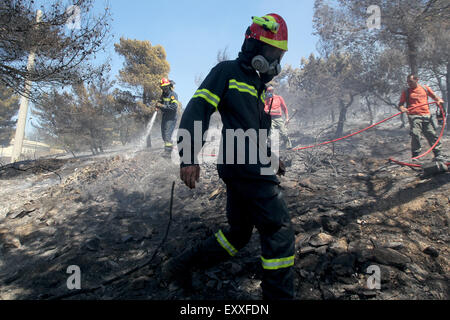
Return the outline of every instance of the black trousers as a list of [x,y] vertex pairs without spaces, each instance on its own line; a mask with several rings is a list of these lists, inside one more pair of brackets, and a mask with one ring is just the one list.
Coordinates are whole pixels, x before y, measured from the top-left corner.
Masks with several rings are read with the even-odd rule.
[[209,265],[232,257],[249,242],[254,226],[259,231],[261,246],[261,261],[263,269],[263,277],[262,282],[263,296],[264,300],[289,300],[294,298],[294,275],[292,267],[294,263],[295,247],[294,233],[291,224],[290,217],[279,186],[273,183],[256,181],[252,182],[236,181],[227,181],[227,215],[229,226],[227,230],[217,232],[214,239],[208,239],[205,244],[209,243],[204,247],[208,252],[203,256],[208,258]]
[[177,119],[176,113],[170,112],[166,112],[162,114],[161,130],[162,138],[165,143],[172,143],[172,135],[174,131],[176,125]]

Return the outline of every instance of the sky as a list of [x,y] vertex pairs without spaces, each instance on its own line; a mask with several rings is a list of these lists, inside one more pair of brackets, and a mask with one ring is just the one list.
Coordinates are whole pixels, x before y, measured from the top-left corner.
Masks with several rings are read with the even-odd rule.
[[[121,37],[140,40],[148,40],[153,45],[161,45],[165,48],[170,66],[169,78],[176,82],[175,90],[184,108],[196,90],[195,78],[201,76],[203,79],[217,62],[217,52],[226,48],[230,59],[236,59],[244,40],[244,35],[247,28],[251,23],[251,16],[262,16],[269,13],[277,13],[285,19],[288,27],[288,51],[283,58],[282,67],[289,65],[298,68],[302,57],[308,57],[312,52],[316,52],[317,37],[312,35],[313,31],[312,25],[314,0],[230,0],[226,1],[208,0],[192,0],[188,1],[176,0],[169,1],[141,0],[96,0],[94,10],[100,10],[108,3],[111,10],[112,23],[111,28],[112,39],[108,43],[106,53],[98,56],[98,60],[110,58],[111,64],[111,79],[117,79],[118,72],[123,66],[124,59],[114,52],[114,43],[118,43]],[[29,121],[27,121],[27,134],[30,129]]]

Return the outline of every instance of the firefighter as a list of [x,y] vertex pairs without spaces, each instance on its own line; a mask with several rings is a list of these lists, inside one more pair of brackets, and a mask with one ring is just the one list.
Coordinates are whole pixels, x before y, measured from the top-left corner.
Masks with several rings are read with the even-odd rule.
[[[443,104],[445,102],[435,94],[429,86],[421,86],[418,82],[419,78],[415,74],[410,74],[407,78],[408,87],[402,93],[398,107],[401,112],[408,112],[408,117],[410,125],[411,147],[412,158],[419,156],[422,150],[420,138],[422,132],[430,145],[433,146],[436,142],[438,138],[430,112],[428,102],[428,97],[430,97],[439,104]],[[441,151],[441,144],[439,141],[433,150],[436,161],[445,161]],[[407,108],[404,107],[406,102]]]
[[174,82],[164,78],[160,82],[160,86],[162,90],[162,95],[159,102],[156,107],[161,110],[162,114],[161,129],[162,138],[164,142],[165,152],[171,153],[174,146],[173,144],[172,137],[177,121],[178,102],[178,98],[177,94],[173,90]]
[[[180,177],[185,184],[192,189],[199,180],[200,170],[197,159],[198,151],[195,145],[203,145],[203,135],[208,128],[211,115],[216,111],[220,113],[223,124],[222,139],[222,148],[218,157],[228,161],[219,161],[217,166],[219,175],[226,185],[227,195],[226,211],[228,222],[227,229],[218,231],[198,245],[186,250],[176,257],[165,263],[162,269],[163,279],[175,280],[189,287],[192,268],[207,268],[235,256],[249,241],[255,226],[260,235],[261,253],[260,261],[263,273],[262,285],[264,299],[294,299],[294,276],[292,268],[294,264],[294,235],[288,210],[283,197],[276,174],[284,174],[284,165],[280,160],[278,172],[273,169],[271,174],[262,174],[263,169],[271,166],[262,162],[259,157],[255,164],[248,160],[251,144],[258,149],[267,148],[267,137],[271,124],[271,118],[264,111],[266,84],[281,72],[280,61],[287,50],[288,36],[287,26],[282,17],[276,14],[269,14],[263,17],[252,17],[253,22],[246,32],[241,51],[236,60],[221,62],[213,68],[195,93],[186,108],[181,120],[178,133],[178,146],[181,159]],[[260,140],[244,139],[245,151],[243,164],[236,159],[243,155],[237,152],[236,136],[230,137],[224,132],[231,132],[251,130],[265,133],[265,144],[259,144],[264,138],[256,138]],[[198,123],[201,123],[201,135],[196,134]]]
[[[287,128],[289,121],[289,114],[283,97],[274,94],[274,89],[272,86],[268,86],[266,93],[265,112],[271,116],[271,131],[277,130],[278,131],[286,149],[292,149],[292,144],[288,135]],[[283,119],[283,112],[284,112],[286,119]]]

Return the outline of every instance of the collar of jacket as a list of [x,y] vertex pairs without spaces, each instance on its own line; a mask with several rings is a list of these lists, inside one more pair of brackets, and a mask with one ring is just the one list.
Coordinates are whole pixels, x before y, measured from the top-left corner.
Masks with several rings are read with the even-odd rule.
[[238,58],[235,60],[238,62],[239,66],[244,72],[248,74],[257,76],[259,77],[257,73],[254,69],[254,68],[250,66],[240,54]]
[[169,90],[167,94],[163,93],[165,92],[163,90],[162,97],[165,98],[166,98],[170,96],[171,94],[172,96],[173,90],[170,91]]
[[257,86],[257,90],[259,91],[261,87],[266,88],[266,86],[256,71],[252,67],[245,63],[244,58],[243,60],[240,54],[239,57],[235,60],[237,61],[239,66],[243,72],[250,76],[252,76],[258,79],[259,85]]

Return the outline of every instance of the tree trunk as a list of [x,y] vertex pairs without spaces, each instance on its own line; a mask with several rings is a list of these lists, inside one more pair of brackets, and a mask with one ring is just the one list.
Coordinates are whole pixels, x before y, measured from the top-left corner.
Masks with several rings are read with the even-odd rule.
[[336,138],[340,137],[343,135],[343,131],[345,123],[347,111],[350,106],[352,105],[354,99],[354,95],[350,95],[350,101],[347,105],[343,100],[340,99],[339,103],[340,105],[340,110],[338,124],[337,129],[335,135]]
[[365,98],[366,101],[369,114],[370,121],[370,125],[372,125],[374,122],[374,116],[372,108],[372,104],[371,104],[369,99],[370,98],[366,97]]
[[410,68],[412,74],[418,75],[418,64],[417,60],[418,52],[416,41],[413,37],[412,35],[408,36],[407,44],[408,48],[408,60]]

